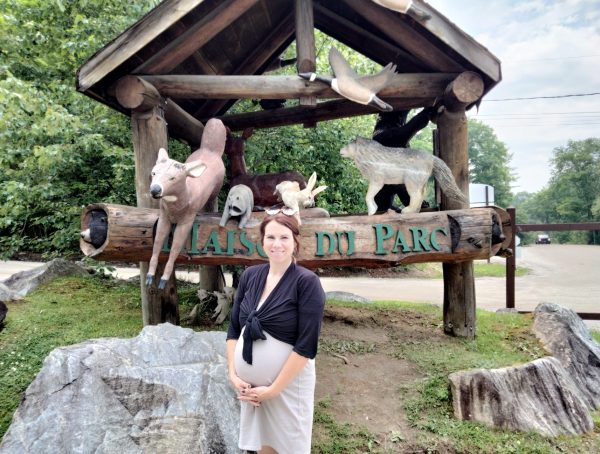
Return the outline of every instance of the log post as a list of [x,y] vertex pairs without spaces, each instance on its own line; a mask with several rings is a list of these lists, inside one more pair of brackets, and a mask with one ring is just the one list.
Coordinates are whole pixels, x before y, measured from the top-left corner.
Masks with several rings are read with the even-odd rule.
[[[297,67],[298,73],[312,72],[316,71],[315,41],[314,34],[314,16],[312,0],[295,0],[296,44],[297,42]],[[300,99],[300,106],[316,106],[316,96],[302,96]]]
[[[137,206],[143,208],[158,208],[158,202],[151,197],[148,190],[148,184],[151,171],[157,159],[159,147],[168,148],[167,124],[164,117],[164,103],[157,90],[148,83],[138,78],[134,78],[117,85],[117,98],[123,107],[132,109],[131,121],[132,125],[133,145],[135,157],[135,183],[137,199]],[[140,280],[143,322],[144,326],[167,322],[179,325],[179,313],[176,287],[175,272],[170,278],[165,289],[160,292],[154,285],[147,288],[145,280],[148,269],[148,262],[140,262]],[[160,265],[156,275],[163,274]]]
[[[438,120],[440,156],[450,168],[458,186],[468,198],[469,190],[468,131],[465,111],[466,106],[476,101],[483,94],[483,84],[480,77],[476,73],[467,72],[459,75],[446,89],[443,102],[444,107]],[[473,339],[476,333],[476,318],[475,314],[476,304],[473,265],[472,261],[458,263],[443,263],[444,287],[443,314],[444,330],[445,334]],[[441,209],[446,210],[467,208],[470,206],[442,196]]]
[[[200,265],[199,270],[199,288],[206,290],[208,292],[212,292],[217,291],[222,292],[225,286],[224,275],[220,265]],[[218,198],[214,198],[213,200],[209,200],[201,212],[210,213],[214,213],[218,212]]]

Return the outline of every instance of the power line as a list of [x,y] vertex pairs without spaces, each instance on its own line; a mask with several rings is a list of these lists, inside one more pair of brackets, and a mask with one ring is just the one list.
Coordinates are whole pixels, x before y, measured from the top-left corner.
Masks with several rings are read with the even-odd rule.
[[600,54],[594,54],[592,55],[569,56],[563,57],[542,58],[534,59],[519,59],[506,61],[505,63],[508,64],[527,62],[542,61],[548,61],[563,60],[572,59],[591,58],[600,57]]
[[547,128],[550,126],[554,127],[561,126],[581,126],[600,125],[600,122],[584,123],[579,122],[577,123],[561,123],[549,125],[548,123],[528,123],[510,124],[500,125],[496,124],[495,127],[497,128],[501,127],[504,128],[519,127],[517,128],[530,127],[543,127]]
[[585,122],[596,121],[600,120],[600,116],[580,117],[576,116],[554,117],[550,118],[546,117],[526,116],[528,117],[500,117],[480,119],[482,121],[491,122],[496,123],[497,121],[516,122],[529,121],[533,120],[543,122],[546,124],[556,124],[561,121],[574,121]]
[[574,111],[570,112],[551,112],[529,113],[513,113],[491,114],[477,114],[476,116],[516,116],[523,116],[534,115],[538,116],[545,115],[560,115],[583,114],[600,114],[600,111]]
[[492,102],[505,101],[523,100],[546,99],[553,99],[573,97],[582,97],[589,96],[600,95],[600,92],[594,92],[590,93],[574,94],[560,95],[550,96],[528,97],[511,98],[497,99],[488,99],[484,101]]

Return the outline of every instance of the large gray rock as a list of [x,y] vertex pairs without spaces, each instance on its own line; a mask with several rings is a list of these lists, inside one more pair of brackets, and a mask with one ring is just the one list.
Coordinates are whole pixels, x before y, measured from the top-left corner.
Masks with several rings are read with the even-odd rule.
[[556,358],[546,357],[520,366],[489,370],[485,369],[455,372],[449,376],[455,416],[460,419],[478,421],[496,428],[523,431],[534,431],[546,436],[553,436],[563,434],[579,434],[593,429],[593,422],[584,400],[566,371]]
[[35,289],[42,284],[60,276],[74,275],[86,276],[90,274],[81,265],[62,259],[53,259],[53,260],[33,269],[19,272],[14,274],[7,279],[3,281],[3,284],[18,297],[24,297],[31,291]]
[[326,293],[326,300],[333,300],[337,301],[364,304],[372,304],[372,301],[359,295],[353,293],[341,291],[330,291]]
[[533,329],[535,334],[540,340],[549,353],[559,360],[574,381],[584,397],[589,409],[594,410],[600,406],[600,346],[594,339],[582,319],[572,310],[550,303],[542,303],[536,307],[534,314],[534,322]]
[[0,453],[119,453],[238,453],[239,405],[234,392],[228,383],[224,332],[208,332],[198,333],[169,324],[145,327],[138,337],[130,339],[103,338],[53,350],[45,360],[41,371],[29,387],[0,446]]
[[21,297],[15,292],[10,289],[4,284],[0,282],[0,301],[11,301],[21,299]]

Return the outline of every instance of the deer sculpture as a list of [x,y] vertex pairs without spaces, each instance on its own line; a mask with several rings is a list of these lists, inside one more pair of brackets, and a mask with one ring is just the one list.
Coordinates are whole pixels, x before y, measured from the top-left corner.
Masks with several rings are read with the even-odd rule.
[[165,240],[170,232],[172,224],[176,224],[169,257],[158,286],[159,290],[164,288],[173,271],[175,261],[185,243],[197,213],[211,200],[217,196],[222,186],[225,172],[222,156],[226,140],[226,130],[220,119],[210,119],[205,125],[200,148],[191,154],[183,164],[169,158],[166,149],[160,148],[155,166],[152,168],[150,191],[153,198],[160,199],[160,210],[152,252],[145,284],[151,285],[157,268],[159,255]]
[[230,180],[231,187],[241,184],[248,186],[252,191],[254,199],[254,206],[262,209],[273,206],[279,202],[279,198],[274,192],[277,185],[283,181],[296,181],[303,190],[306,186],[306,182],[303,176],[299,172],[293,171],[289,171],[274,173],[252,175],[247,173],[246,165],[244,156],[246,140],[251,137],[254,132],[252,128],[245,129],[240,137],[235,137],[229,132],[225,149],[225,153],[229,159],[231,175]]

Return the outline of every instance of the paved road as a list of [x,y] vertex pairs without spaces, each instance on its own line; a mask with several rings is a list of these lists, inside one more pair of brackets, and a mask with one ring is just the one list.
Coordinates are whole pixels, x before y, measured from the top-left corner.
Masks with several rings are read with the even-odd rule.
[[[536,245],[522,248],[521,256],[517,258],[517,267],[525,266],[531,269],[531,273],[526,276],[516,278],[516,307],[522,310],[532,310],[541,302],[551,302],[563,305],[580,312],[600,312],[600,246],[568,245]],[[322,284],[326,291],[346,291],[374,300],[400,300],[426,302],[441,305],[443,300],[443,281],[439,279],[417,279],[361,278],[321,278]],[[477,278],[476,283],[476,296],[478,308],[493,310],[505,307],[505,278]],[[0,262],[0,281],[5,279],[15,272],[39,266],[38,262]],[[117,268],[117,276],[124,279],[140,273],[136,268]],[[177,271],[177,277],[197,282],[199,273]],[[600,322],[592,322],[593,327],[600,330]],[[492,260],[504,263],[503,259],[495,258]]]

